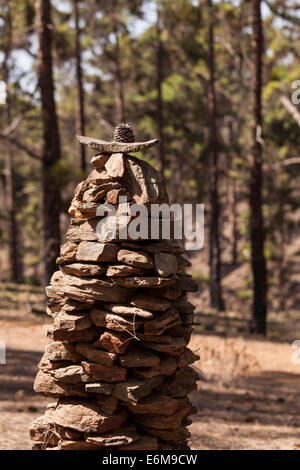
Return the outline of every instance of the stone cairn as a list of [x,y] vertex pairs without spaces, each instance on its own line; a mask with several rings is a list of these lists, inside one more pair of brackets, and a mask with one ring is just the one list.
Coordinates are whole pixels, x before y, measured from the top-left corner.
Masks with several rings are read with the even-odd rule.
[[81,136],[76,136],[82,143],[98,152],[90,161],[94,169],[77,187],[68,213],[73,216],[57,263],[59,267],[46,290],[49,299],[47,312],[53,319],[53,325],[47,328],[47,335],[51,339],[41,360],[34,386],[34,391],[57,400],[47,406],[46,413],[31,424],[30,433],[34,449],[86,450],[105,449],[127,450],[188,449],[190,415],[195,412],[187,396],[196,386],[199,374],[189,365],[200,358],[187,347],[192,331],[194,306],[186,299],[186,294],[197,290],[196,284],[183,270],[190,264],[182,255],[183,251],[175,240],[118,239],[107,241],[104,236],[109,224],[96,231],[100,218],[96,216],[97,206],[104,203],[114,205],[118,211],[119,196],[126,196],[130,204],[136,203],[148,205],[169,202],[162,177],[149,163],[127,154],[131,152],[144,151],[157,144],[157,140],[139,143],[135,142],[132,130],[126,123],[116,127],[113,143]]

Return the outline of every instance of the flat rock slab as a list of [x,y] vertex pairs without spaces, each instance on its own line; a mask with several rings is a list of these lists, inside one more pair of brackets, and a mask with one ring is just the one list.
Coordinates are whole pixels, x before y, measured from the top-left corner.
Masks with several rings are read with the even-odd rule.
[[169,286],[176,283],[176,280],[167,278],[153,277],[127,277],[125,278],[113,278],[113,282],[118,285],[123,287],[130,288],[151,288],[155,287],[156,288],[160,287]]
[[82,360],[82,355],[77,352],[73,346],[68,343],[56,341],[46,345],[45,353],[50,361],[68,361],[77,362]]
[[97,380],[102,380],[111,383],[125,381],[127,373],[126,369],[121,367],[115,366],[105,366],[98,364],[90,362],[81,362],[84,369],[88,374],[93,376]]
[[127,265],[139,268],[146,269],[152,269],[153,267],[153,262],[150,256],[146,253],[140,252],[121,249],[118,253],[117,257],[118,261]]
[[57,445],[59,439],[55,433],[53,418],[53,410],[47,410],[45,415],[40,417],[36,419],[30,424],[29,433],[30,439],[36,441],[42,442],[51,445]]
[[99,407],[95,404],[83,399],[78,398],[74,399],[61,399],[58,404],[57,408],[55,409],[53,418],[56,424],[77,430],[86,433],[102,433],[115,430],[119,428],[127,418],[127,414],[124,409],[112,416],[106,415],[99,411]]
[[136,403],[129,403],[127,406],[130,411],[135,414],[156,414],[171,415],[175,413],[178,409],[180,404],[179,401],[168,396],[152,393],[152,394],[140,400]]
[[107,395],[111,395],[113,387],[113,385],[109,383],[101,382],[97,383],[88,383],[85,385],[85,389],[87,393],[94,393]]
[[141,269],[126,265],[116,265],[114,266],[109,266],[106,273],[108,277],[124,277],[140,275],[143,271]]
[[74,275],[80,277],[85,277],[104,276],[106,273],[106,268],[102,266],[90,264],[76,263],[70,263],[72,264],[62,265],[60,267],[61,271],[65,273],[65,274]]
[[79,243],[76,255],[76,259],[79,261],[109,262],[117,260],[117,254],[119,249],[117,245],[111,244],[103,244],[98,242],[81,241],[83,242]]
[[109,176],[113,178],[121,178],[124,176],[125,168],[124,157],[123,153],[113,153],[105,165],[105,168]]
[[159,387],[159,393],[165,394],[171,396],[175,398],[180,397],[185,397],[193,390],[197,389],[197,382],[199,379],[199,374],[189,366],[182,369],[180,369],[176,372],[175,377],[169,377],[163,385]]
[[174,306],[179,313],[182,314],[189,314],[194,312],[195,308],[195,306],[191,303],[188,301],[184,299],[178,299],[174,302]]
[[[101,219],[97,216],[96,218],[84,221],[80,224],[73,224],[74,219],[72,219],[71,224],[67,231],[66,235],[66,239],[70,241],[66,243],[71,243],[71,241],[75,242],[86,241],[98,241],[98,238],[96,230],[97,225]],[[60,261],[61,260],[67,261],[66,255],[64,258],[61,253]],[[73,259],[76,260],[76,251]],[[76,250],[77,252],[77,247]]]
[[76,351],[89,360],[94,362],[105,366],[109,366],[113,365],[116,359],[116,355],[112,353],[98,349],[94,348],[92,344],[84,342],[79,342],[76,346]]
[[80,278],[76,276],[70,276],[58,271],[52,277],[50,290],[47,287],[47,292],[50,297],[57,295],[65,295],[76,300],[93,303],[97,300],[107,302],[115,302],[126,303],[132,294],[129,290],[119,287],[112,283],[99,279]]
[[177,361],[173,358],[175,357],[167,356],[162,358],[161,358],[160,362],[157,366],[153,367],[149,367],[141,368],[134,369],[134,372],[135,376],[143,378],[151,378],[157,376],[169,376],[174,373],[177,367]]
[[152,436],[143,435],[136,441],[128,445],[118,447],[119,450],[156,450],[158,449],[158,445],[157,438]]
[[108,350],[110,352],[117,354],[124,354],[134,338],[123,333],[119,333],[110,331],[105,331],[100,337],[94,344],[94,346]]
[[100,446],[94,443],[89,442],[82,440],[60,440],[58,444],[58,450],[70,451],[81,450],[99,450]]
[[150,296],[141,293],[136,295],[131,299],[129,303],[139,308],[148,310],[156,312],[159,311],[165,311],[170,308],[171,304],[171,302],[166,299]]
[[109,142],[98,139],[88,137],[84,136],[76,135],[76,137],[81,144],[85,145],[94,150],[108,154],[119,152],[125,153],[132,152],[137,152],[146,150],[154,146],[158,145],[159,141],[156,139],[148,141],[142,142],[127,143],[115,142]]
[[172,343],[168,343],[166,344],[154,342],[147,341],[143,341],[142,344],[146,347],[154,350],[160,352],[170,354],[172,355],[186,346],[186,343],[183,338],[177,337],[179,338],[173,338],[173,339]]
[[131,346],[129,350],[124,354],[119,357],[119,361],[122,366],[127,368],[144,367],[154,367],[159,365],[160,361],[159,357],[155,354],[146,349],[139,346]]
[[153,335],[157,334],[156,332],[158,331],[162,333],[165,329],[165,327],[171,328],[171,327],[182,323],[178,313],[174,308],[171,308],[165,312],[160,313],[156,313],[153,319],[147,320],[144,324],[144,334],[148,334]]
[[169,443],[173,443],[177,445],[176,447],[178,450],[178,444],[186,442],[186,441],[191,435],[189,431],[184,427],[179,427],[176,429],[171,430],[165,429],[156,429],[144,426],[143,427],[148,434],[157,437],[162,440]]
[[154,254],[154,261],[155,269],[158,275],[162,277],[168,277],[176,274],[178,268],[177,263],[177,259],[176,255],[169,253],[156,253],[158,254]]
[[106,327],[106,328],[122,332],[129,331],[127,332],[133,333],[140,327],[142,326],[142,321],[135,318],[125,318],[119,315],[114,314],[103,310],[97,309],[93,309],[90,314],[93,322],[97,326]]
[[57,369],[53,371],[50,371],[51,376],[53,377],[55,381],[66,383],[76,384],[77,383],[81,383],[85,374],[84,375],[84,370],[82,366],[80,365],[73,365],[66,367]]
[[124,428],[110,433],[103,434],[99,436],[91,436],[87,438],[87,442],[92,442],[104,447],[111,446],[116,446],[127,445],[132,443],[136,441],[140,438],[139,434],[131,428],[128,429]]
[[71,341],[69,342],[78,341],[93,341],[97,337],[98,333],[98,329],[91,327],[91,328],[80,330],[70,330],[58,329],[56,330],[52,328],[47,328],[47,336],[55,341]]
[[56,316],[53,324],[54,330],[58,330],[75,331],[82,330],[90,328],[93,324],[88,313],[89,312],[85,313],[84,311],[68,313],[61,311]]
[[152,390],[162,384],[164,380],[164,376],[158,376],[150,379],[140,380],[142,379],[130,379],[125,382],[120,383],[115,385],[113,391],[113,395],[125,402],[138,402],[142,398],[150,394]]
[[77,384],[59,383],[55,381],[51,375],[43,373],[42,371],[39,371],[36,377],[34,384],[34,390],[36,393],[40,393],[46,396],[50,396],[60,398],[58,397],[71,396],[81,396],[85,397],[86,395],[85,391],[84,384]]
[[132,306],[133,307],[122,304],[105,304],[105,309],[111,312],[122,315],[129,316],[136,316],[141,317],[146,319],[150,319],[153,318],[153,313],[149,311]]
[[171,415],[155,414],[143,415],[136,415],[135,420],[136,422],[148,427],[158,429],[167,429],[167,430],[179,428],[182,422],[183,418],[190,414],[193,408],[188,399],[180,400],[180,409]]

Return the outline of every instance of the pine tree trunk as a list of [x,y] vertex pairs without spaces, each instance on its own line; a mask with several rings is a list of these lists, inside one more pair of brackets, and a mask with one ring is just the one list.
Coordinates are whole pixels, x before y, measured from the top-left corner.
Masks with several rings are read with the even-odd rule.
[[[83,135],[85,134],[85,124],[84,101],[84,93],[82,73],[81,56],[80,32],[79,19],[79,10],[78,6],[79,0],[73,0],[73,4],[75,24],[75,46],[76,68],[76,80],[77,84],[78,100],[76,120],[76,130],[78,134]],[[79,143],[79,147],[81,168],[84,173],[86,170],[86,153],[85,146]]]
[[124,122],[126,118],[125,115],[124,90],[124,83],[121,62],[120,50],[119,37],[118,12],[118,1],[114,0],[112,4],[113,29],[115,40],[115,92],[116,114],[116,124]]
[[41,93],[42,109],[42,117],[44,134],[43,169],[42,179],[43,191],[43,216],[45,277],[46,283],[48,285],[52,274],[56,269],[56,259],[59,254],[60,238],[60,233],[59,224],[61,201],[60,194],[60,189],[57,176],[57,164],[60,158],[60,147],[58,125],[54,95],[54,88],[51,51],[52,41],[51,4],[49,0],[36,0],[35,4],[36,16],[36,24],[39,42],[38,62],[39,70],[39,84]]
[[163,52],[163,43],[161,38],[162,22],[162,15],[160,11],[160,7],[158,5],[157,12],[157,43],[156,54],[157,76],[157,124],[159,143],[159,171],[164,175],[165,163],[164,135],[163,129],[164,125],[164,119],[162,91],[163,74],[162,70]]
[[211,0],[207,0],[208,10],[210,19],[208,39],[208,44],[209,48],[208,55],[209,82],[208,91],[209,127],[209,145],[210,163],[209,167],[210,185],[210,222],[209,241],[210,285],[210,305],[218,310],[224,310],[224,304],[222,296],[221,281],[221,264],[220,247],[219,224],[219,205],[218,182],[218,151],[217,138],[216,113],[215,69],[214,44],[214,33],[212,3]]
[[[6,205],[8,213],[8,229],[9,251],[10,271],[13,281],[17,283],[21,283],[23,279],[22,266],[22,262],[19,250],[19,238],[18,227],[16,219],[16,198],[14,180],[13,157],[12,146],[9,141],[5,143],[5,187]],[[7,85],[9,82],[9,67],[8,63],[12,50],[12,26],[11,7],[10,2],[7,2],[7,12],[5,20],[5,33],[4,58],[2,66],[3,74],[3,80]],[[9,125],[11,121],[11,100],[8,88],[7,90],[6,102],[4,106],[4,118],[5,126]]]
[[252,134],[253,144],[250,189],[250,226],[251,248],[251,260],[253,275],[254,288],[253,315],[251,325],[251,331],[255,333],[266,334],[267,301],[267,280],[266,263],[264,255],[264,243],[265,235],[262,210],[262,185],[263,181],[262,166],[262,142],[261,138],[262,122],[261,100],[262,86],[262,65],[263,43],[263,35],[261,15],[261,0],[253,0],[252,6],[253,18],[253,67],[251,89],[251,97],[253,113]]

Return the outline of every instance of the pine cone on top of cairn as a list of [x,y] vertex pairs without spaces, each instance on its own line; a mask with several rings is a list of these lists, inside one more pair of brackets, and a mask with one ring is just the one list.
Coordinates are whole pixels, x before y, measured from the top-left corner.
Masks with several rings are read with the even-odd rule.
[[[176,240],[150,240],[145,237],[137,240],[114,238],[107,241],[107,233],[110,229],[110,221],[98,231],[100,219],[95,212],[102,203],[113,204],[118,212],[120,195],[126,196],[130,204],[137,203],[147,205],[169,203],[161,174],[146,162],[128,154],[146,149],[158,144],[157,140],[145,142],[118,142],[116,134],[112,143],[78,135],[80,141],[97,151],[91,162],[94,168],[86,179],[77,186],[69,211],[72,217],[57,263],[59,270],[52,275],[51,285],[47,287],[48,303],[47,312],[54,320],[47,332],[50,341],[41,360],[34,386],[35,391],[57,400],[49,405],[44,415],[31,423],[30,436],[35,443],[33,449],[79,450],[84,449],[152,450],[161,449],[188,449],[190,415],[195,412],[187,396],[196,386],[198,375],[190,365],[200,358],[187,347],[192,331],[194,306],[186,299],[186,293],[197,291],[197,286],[183,269],[190,264],[183,256],[183,250]],[[122,132],[131,140],[129,126],[122,126]]]
[[132,143],[135,142],[135,138],[134,133],[130,125],[126,123],[122,123],[117,125],[115,129],[114,134],[113,140],[116,142]]

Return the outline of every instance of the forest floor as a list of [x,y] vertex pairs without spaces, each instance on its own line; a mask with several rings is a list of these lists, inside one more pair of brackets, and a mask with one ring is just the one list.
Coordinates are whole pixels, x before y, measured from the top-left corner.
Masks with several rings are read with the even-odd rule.
[[[198,411],[190,428],[192,434],[191,445],[192,449],[300,449],[300,403],[298,399],[300,380],[300,365],[293,364],[291,358],[292,353],[291,340],[296,339],[295,335],[290,336],[278,318],[273,327],[273,337],[277,335],[277,339],[262,339],[248,336],[243,325],[244,319],[231,312],[224,313],[221,317],[208,312],[204,314],[197,306],[198,316],[202,315],[203,325],[194,333],[190,346],[201,355],[201,361],[195,367],[202,372],[197,391],[191,393],[191,398]],[[6,342],[7,354],[6,365],[0,365],[0,449],[31,449],[28,434],[29,423],[44,412],[45,406],[49,401],[36,395],[32,388],[39,360],[47,342],[43,330],[43,325],[50,320],[44,315],[32,313],[32,307],[42,304],[44,298],[40,288],[23,289],[5,284],[5,294],[0,296],[0,340]],[[298,325],[299,318],[295,315],[291,321]],[[196,304],[199,297],[194,296],[193,300]]]

